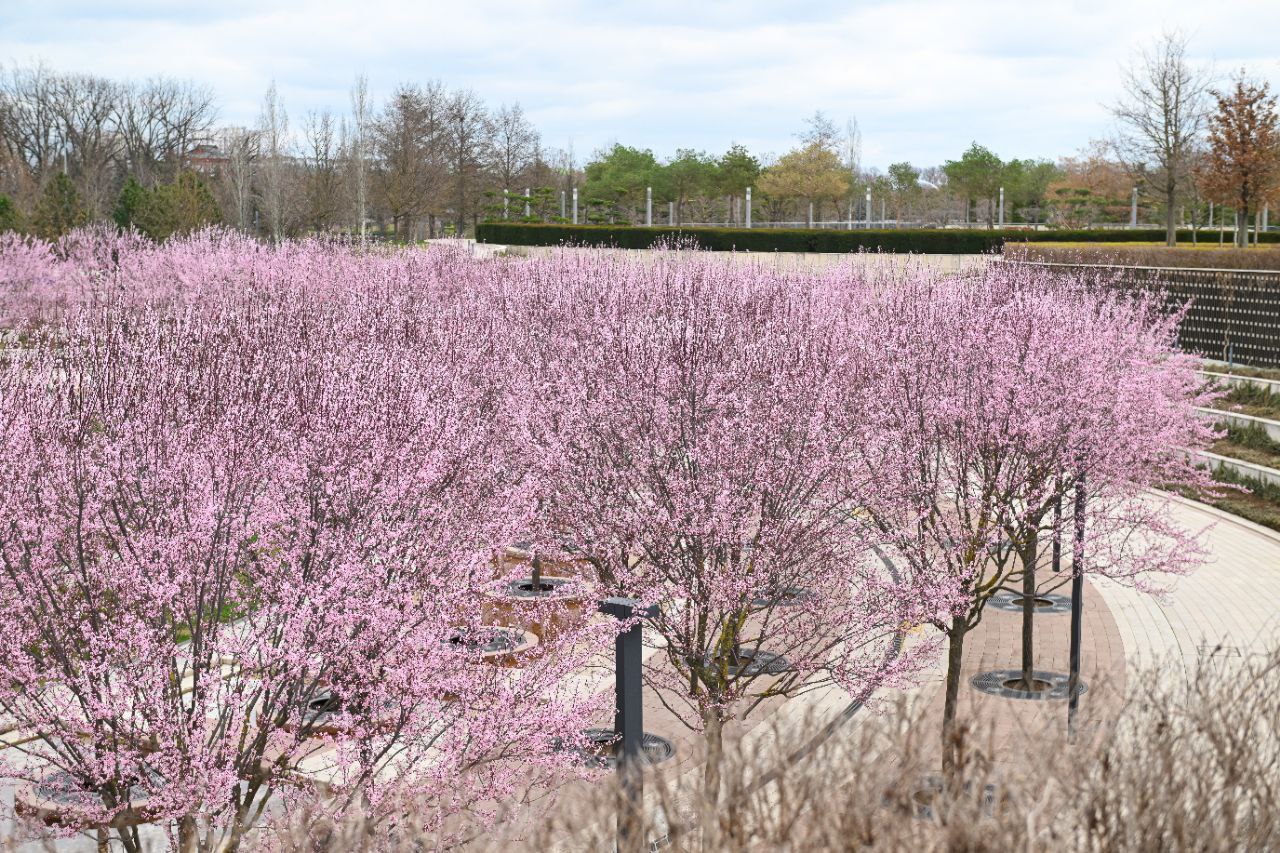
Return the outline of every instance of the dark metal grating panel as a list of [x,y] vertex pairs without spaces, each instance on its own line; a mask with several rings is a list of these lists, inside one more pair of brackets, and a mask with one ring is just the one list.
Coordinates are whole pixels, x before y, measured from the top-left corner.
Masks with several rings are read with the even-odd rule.
[[1192,269],[1056,264],[1035,264],[1080,275],[1088,282],[1107,287],[1164,292],[1169,310],[1187,309],[1179,328],[1178,343],[1184,351],[1212,359],[1254,367],[1280,367],[1280,271]]

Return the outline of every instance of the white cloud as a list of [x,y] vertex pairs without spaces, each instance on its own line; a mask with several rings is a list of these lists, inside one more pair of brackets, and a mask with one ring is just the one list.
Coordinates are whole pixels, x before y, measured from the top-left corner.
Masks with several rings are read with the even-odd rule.
[[1190,33],[1194,55],[1226,72],[1243,65],[1258,77],[1279,78],[1273,38],[1280,29],[1280,3],[1186,0],[1028,4],[1024,0],[807,3],[646,2],[390,2],[357,4],[344,0],[224,1],[185,8],[154,0],[19,2],[0,11],[0,56],[21,62],[41,57],[56,67],[137,79],[158,73],[193,78],[216,88],[227,123],[253,122],[263,91],[274,78],[292,116],[325,106],[343,112],[352,76],[367,72],[374,95],[387,95],[401,81],[434,79],[474,89],[494,104],[520,100],[553,147],[572,141],[579,155],[614,139],[669,155],[677,146],[721,150],[735,140],[761,151],[784,151],[805,117],[820,108],[839,121],[856,114],[863,130],[868,164],[882,166],[901,158],[928,165],[956,155],[974,139],[1007,156],[1059,156],[1071,153],[1108,129],[1106,103],[1116,96],[1119,63],[1167,26]]

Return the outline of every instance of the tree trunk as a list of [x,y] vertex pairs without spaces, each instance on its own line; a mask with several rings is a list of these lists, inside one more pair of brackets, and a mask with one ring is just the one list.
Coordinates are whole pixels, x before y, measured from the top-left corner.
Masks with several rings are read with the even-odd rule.
[[1038,534],[1033,531],[1020,556],[1023,566],[1023,580],[1022,589],[1023,593],[1021,651],[1021,664],[1023,688],[1030,691],[1034,684],[1033,670],[1034,666],[1034,620],[1036,585],[1036,565],[1038,554]]
[[1166,186],[1166,246],[1171,247],[1176,246],[1177,236],[1175,215],[1176,191],[1176,186],[1170,178]]
[[964,642],[968,629],[967,621],[961,617],[954,617],[948,635],[948,649],[943,722],[942,731],[942,763],[944,774],[949,774],[955,769],[955,725],[957,713],[959,687],[962,671]]
[[1238,226],[1236,230],[1235,243],[1238,248],[1248,248],[1248,222],[1249,208],[1246,202],[1242,207],[1239,216]]
[[722,766],[724,757],[723,742],[723,723],[716,708],[703,711],[704,736],[706,756],[706,762],[704,766],[702,816],[702,848],[705,853],[718,850],[719,824],[719,806]]
[[198,846],[198,827],[194,818],[190,816],[184,816],[179,820],[178,831],[178,850],[182,853],[196,853]]

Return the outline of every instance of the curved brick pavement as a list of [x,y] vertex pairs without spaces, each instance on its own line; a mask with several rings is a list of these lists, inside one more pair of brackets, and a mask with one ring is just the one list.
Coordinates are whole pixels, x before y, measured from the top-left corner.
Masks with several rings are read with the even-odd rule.
[[[1085,607],[1083,616],[1082,677],[1091,688],[1081,701],[1080,717],[1083,727],[1116,714],[1129,680],[1137,673],[1154,669],[1170,678],[1187,678],[1202,659],[1231,661],[1280,649],[1280,534],[1198,503],[1172,498],[1174,515],[1189,529],[1207,528],[1208,562],[1190,575],[1166,582],[1169,590],[1158,598],[1103,579],[1090,579],[1085,585]],[[960,713],[977,720],[1001,759],[1017,760],[1027,739],[1054,741],[1053,732],[1065,733],[1065,702],[1014,700],[985,696],[969,686],[969,678],[981,671],[1019,666],[1021,614],[987,609],[981,624],[969,637],[966,646]],[[1041,614],[1036,622],[1036,668],[1066,672],[1068,664],[1069,616]],[[815,712],[830,720],[850,701],[845,693],[832,689],[777,707],[772,722],[785,723]],[[942,718],[942,660],[909,695],[921,704],[928,725]],[[760,720],[752,730],[770,728]]]
[[1280,647],[1280,534],[1204,505],[1175,498],[1174,512],[1180,521],[1192,529],[1212,524],[1206,535],[1211,561],[1190,575],[1174,580],[1170,593],[1155,599],[1111,583],[1098,583],[1100,596],[1114,615],[1120,631],[1126,663],[1131,668],[1165,665],[1171,677],[1185,677],[1198,660],[1210,657],[1234,659],[1263,654]]
[[[1131,674],[1160,664],[1170,678],[1185,677],[1202,657],[1239,660],[1280,647],[1280,535],[1200,504],[1175,499],[1178,519],[1193,529],[1214,525],[1206,532],[1211,561],[1190,576],[1176,579],[1167,594],[1157,599],[1104,580],[1090,580],[1085,586],[1082,675],[1091,687],[1081,702],[1080,720],[1084,727],[1114,715]],[[969,686],[969,677],[980,671],[1018,666],[1020,614],[988,609],[981,625],[968,637],[960,713],[978,719],[977,734],[1001,763],[1016,763],[1035,751],[1060,749],[1064,742],[1066,705],[1065,701],[1026,701],[985,696]],[[798,732],[802,720],[810,733],[814,722],[833,722],[849,707],[851,697],[834,687],[785,702],[773,701],[737,732],[747,741]],[[646,729],[668,736],[677,744],[677,756],[663,768],[678,774],[699,772],[698,741],[651,697],[646,697]],[[1037,669],[1065,671],[1067,667],[1069,615],[1042,614],[1037,620]],[[908,694],[923,714],[922,724],[933,728],[940,722],[942,668],[938,665]],[[594,690],[607,691],[612,684],[612,667],[602,659],[600,668],[584,676]],[[830,736],[839,737],[872,716],[862,712],[833,727]],[[59,849],[89,849],[74,842],[59,842]]]

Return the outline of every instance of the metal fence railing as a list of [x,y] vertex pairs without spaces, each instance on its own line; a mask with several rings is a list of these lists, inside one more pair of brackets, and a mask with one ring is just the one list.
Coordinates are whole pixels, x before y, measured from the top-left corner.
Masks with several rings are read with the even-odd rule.
[[1220,361],[1254,367],[1280,367],[1280,271],[1139,267],[1046,263],[1036,263],[1040,266],[1078,272],[1102,285],[1165,292],[1167,305],[1172,309],[1188,306],[1179,328],[1179,344],[1184,351]]

